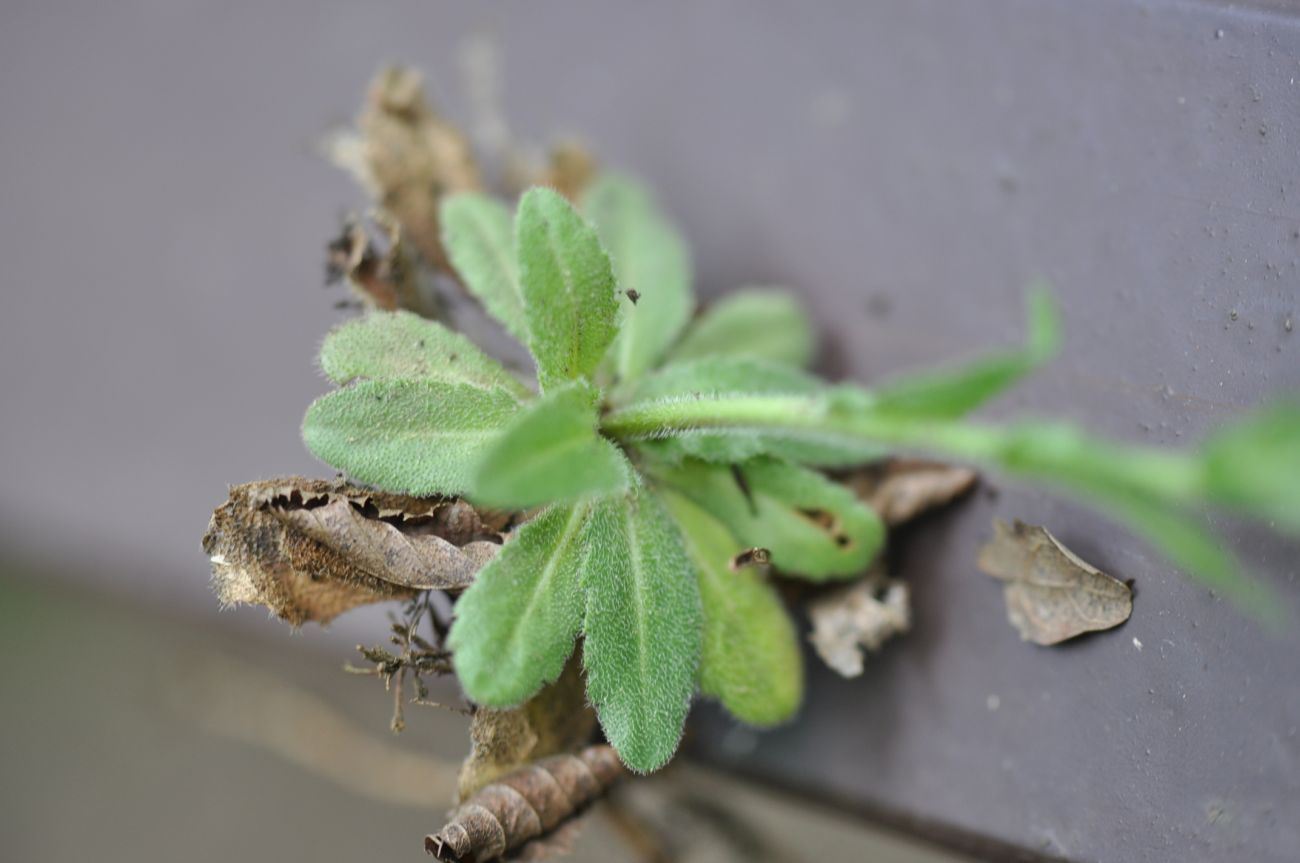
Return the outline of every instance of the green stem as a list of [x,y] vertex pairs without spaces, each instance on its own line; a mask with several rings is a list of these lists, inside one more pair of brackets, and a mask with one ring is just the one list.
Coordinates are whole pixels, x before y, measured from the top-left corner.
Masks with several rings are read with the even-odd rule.
[[976,422],[922,418],[872,411],[869,405],[845,409],[820,396],[724,396],[650,402],[613,411],[601,421],[604,433],[625,443],[684,431],[708,429],[763,429],[791,434],[841,435],[871,443],[917,449],[992,467],[1069,488],[1097,500],[1113,500],[1117,494],[1134,494],[1184,506],[1203,497],[1202,473],[1197,459],[1149,448],[1119,446],[1090,441],[1070,426],[1024,422],[1001,427]]

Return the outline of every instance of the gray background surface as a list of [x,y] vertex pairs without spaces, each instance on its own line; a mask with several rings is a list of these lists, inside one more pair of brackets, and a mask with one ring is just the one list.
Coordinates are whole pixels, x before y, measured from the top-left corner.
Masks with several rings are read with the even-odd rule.
[[[493,34],[504,58],[506,113],[521,138],[580,133],[608,163],[647,177],[694,241],[700,290],[709,295],[745,282],[787,283],[804,294],[826,335],[826,368],[862,380],[1017,339],[1022,285],[1039,274],[1056,284],[1069,336],[1062,360],[989,412],[1059,415],[1116,438],[1181,446],[1269,395],[1300,390],[1300,336],[1283,325],[1299,314],[1300,27],[1290,4],[1037,0],[884,3],[411,3],[7,2],[0,11],[0,254],[7,284],[0,301],[0,524],[8,546],[79,563],[83,579],[156,602],[211,608],[198,538],[226,483],[291,472],[321,473],[297,441],[301,411],[324,386],[311,364],[316,343],[337,316],[321,289],[321,244],[359,194],[311,153],[322,132],[351,115],[376,65],[395,58],[422,66],[453,116],[464,109],[457,58],[468,36]],[[814,670],[809,704],[795,726],[756,738],[709,719],[718,744],[699,748],[746,771],[959,841],[994,840],[1073,860],[1294,860],[1300,853],[1300,638],[1269,637],[1101,516],[1035,493],[1007,487],[909,531],[895,551],[917,594],[917,630],[850,683]],[[1095,565],[1137,582],[1136,612],[1124,629],[1052,651],[1022,645],[1003,619],[999,590],[971,565],[993,515],[1043,522]],[[1251,568],[1295,602],[1296,551],[1258,530],[1206,518],[1227,531]],[[227,624],[276,633],[254,613],[226,616]]]

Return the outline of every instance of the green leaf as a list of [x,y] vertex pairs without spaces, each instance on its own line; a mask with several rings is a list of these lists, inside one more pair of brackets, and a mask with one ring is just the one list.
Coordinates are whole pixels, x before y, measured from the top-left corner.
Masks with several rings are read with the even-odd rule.
[[1212,500],[1251,512],[1257,516],[1274,520],[1290,533],[1300,533],[1300,404],[1292,402],[1273,405],[1221,430],[1208,441],[1202,449],[1206,494]]
[[485,389],[467,384],[425,379],[364,381],[323,396],[310,406],[303,425],[303,440],[314,455],[357,480],[391,491],[419,495],[464,493],[471,489],[472,470],[479,456],[520,407],[512,393],[499,388]]
[[1269,587],[1256,579],[1243,577],[1240,564],[1213,538],[1186,515],[1166,505],[1133,493],[1123,493],[1104,501],[1110,514],[1130,530],[1142,537],[1171,561],[1200,582],[1222,593],[1239,607],[1269,625],[1277,626],[1287,619],[1286,607]]
[[733,571],[729,562],[744,549],[724,525],[682,495],[665,490],[661,493],[682,534],[688,554],[698,571],[703,617],[703,641],[699,677],[701,692],[715,697],[738,719],[751,725],[770,726],[789,720],[799,708],[803,689],[803,664],[794,626],[776,591],[753,566]]
[[769,549],[772,563],[785,573],[817,581],[860,574],[883,547],[885,529],[878,516],[847,489],[814,472],[773,458],[757,458],[734,468],[690,460],[674,466],[650,465],[653,474],[723,522],[744,545]]
[[814,351],[815,341],[812,323],[800,303],[791,295],[772,289],[747,288],[731,293],[707,309],[690,327],[670,356],[671,361],[682,361],[717,354],[750,357],[802,367],[810,364]]
[[325,374],[338,384],[347,384],[357,379],[432,379],[473,384],[483,388],[499,387],[522,397],[529,395],[528,390],[499,363],[485,354],[469,339],[435,322],[406,311],[372,313],[342,325],[327,335],[320,352],[320,365]]
[[1027,296],[1028,335],[1025,347],[1020,350],[993,355],[967,363],[951,371],[930,371],[908,375],[874,390],[874,409],[878,413],[942,419],[960,417],[1002,392],[1053,357],[1058,350],[1059,324],[1051,295],[1045,287],[1036,287]]
[[586,598],[583,659],[587,674],[589,699],[597,710],[605,735],[628,767],[639,772],[651,772],[667,762],[678,745],[694,687],[701,646],[700,600],[696,576],[673,522],[655,495],[647,493],[638,496],[606,499],[595,505],[587,539],[589,556],[582,570],[582,584]]
[[626,491],[631,473],[625,457],[611,442],[599,436],[596,430],[597,392],[587,382],[575,382],[551,391],[525,408],[495,442],[481,453],[474,475],[472,498],[476,503],[503,508],[524,509],[544,503],[564,501],[584,496]]
[[530,341],[524,311],[524,302],[518,270],[513,226],[509,209],[499,202],[483,194],[467,192],[445,197],[439,211],[443,244],[453,265],[466,287],[505,328],[512,336],[525,345]]
[[457,675],[468,696],[477,703],[498,709],[522,703],[547,683],[558,678],[573,648],[582,623],[583,601],[578,579],[587,550],[588,505],[553,506],[515,530],[497,556],[477,574],[474,584],[457,600],[454,623],[449,634]]
[[[690,456],[717,463],[733,464],[761,455],[772,455],[799,463],[827,467],[842,467],[863,464],[884,454],[879,446],[827,429],[774,429],[738,427],[715,429],[705,428],[674,430],[664,438],[639,445],[656,452],[659,457],[677,461]],[[826,387],[821,381],[791,366],[746,357],[714,356],[668,365],[644,379],[630,391],[632,400],[638,404],[679,399],[703,399],[726,395],[814,395]]]
[[534,187],[522,196],[516,218],[516,244],[525,314],[530,334],[529,345],[536,361],[543,390],[568,380],[591,376],[615,336],[617,311],[616,286],[610,262],[595,232],[560,194],[548,188]]
[[611,353],[618,379],[634,379],[653,367],[685,326],[693,308],[690,262],[687,247],[674,227],[657,209],[648,191],[634,180],[614,175],[601,175],[586,192],[582,207],[596,228],[611,259],[619,288],[639,295],[635,303],[628,300],[620,301],[620,326]]

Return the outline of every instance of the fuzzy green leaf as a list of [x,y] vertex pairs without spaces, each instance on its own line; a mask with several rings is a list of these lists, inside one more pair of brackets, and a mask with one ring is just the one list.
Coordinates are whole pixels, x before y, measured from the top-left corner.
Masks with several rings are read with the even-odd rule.
[[815,343],[813,326],[802,305],[792,295],[773,289],[747,288],[731,293],[706,310],[688,329],[682,340],[670,354],[670,359],[675,362],[713,355],[745,356],[802,367],[809,364],[813,356]]
[[586,598],[583,659],[587,674],[589,699],[597,710],[604,733],[628,767],[639,772],[651,772],[667,762],[678,745],[694,687],[701,646],[701,615],[697,579],[672,520],[654,494],[644,493],[636,497],[610,498],[596,503],[587,537],[589,556],[583,568],[582,583]]
[[633,379],[654,367],[685,326],[693,308],[690,261],[687,247],[673,226],[657,209],[649,191],[631,179],[614,175],[602,175],[585,193],[582,209],[595,226],[612,262],[620,291],[634,291],[638,300],[620,300],[620,331],[610,352],[618,379]]
[[661,494],[681,532],[689,555],[698,572],[703,616],[703,639],[699,677],[701,692],[718,698],[736,718],[751,725],[770,726],[789,720],[799,708],[803,687],[803,664],[794,626],[776,591],[753,566],[733,571],[729,563],[744,547],[718,520],[680,494],[665,490]]
[[466,192],[444,198],[440,211],[443,244],[453,265],[466,287],[515,339],[526,345],[529,339],[515,248],[514,231],[510,211],[501,203],[483,194]]
[[[676,461],[689,456],[717,463],[733,464],[761,455],[772,455],[799,463],[824,467],[842,467],[863,464],[884,454],[880,447],[855,437],[837,434],[830,430],[741,428],[674,430],[671,436],[645,443],[640,447],[656,451],[658,457]],[[757,359],[724,355],[704,358],[668,365],[641,381],[632,391],[632,400],[641,403],[663,400],[710,398],[725,395],[810,395],[824,390],[825,384],[794,367]]]
[[575,382],[551,391],[526,407],[480,457],[475,471],[472,496],[476,503],[503,508],[524,509],[544,503],[570,500],[584,496],[626,491],[631,470],[620,450],[596,432],[597,393],[587,382]]
[[338,384],[347,384],[357,379],[432,379],[473,384],[483,388],[499,387],[525,397],[529,391],[498,362],[485,354],[469,339],[435,322],[406,311],[374,312],[336,328],[326,338],[320,350],[320,365],[325,374]]
[[1028,331],[1026,345],[1020,350],[996,354],[969,362],[951,371],[928,371],[909,375],[874,390],[874,409],[879,413],[943,419],[960,417],[1002,392],[1051,359],[1059,348],[1059,323],[1051,295],[1045,287],[1038,287],[1027,295]]
[[595,232],[559,193],[547,188],[535,187],[523,194],[516,217],[516,245],[525,315],[530,335],[529,346],[537,362],[539,379],[544,389],[569,380],[588,376],[595,370],[615,336],[617,311],[616,284],[610,262]]
[[756,458],[734,469],[691,459],[674,466],[650,466],[655,475],[724,523],[744,545],[769,549],[772,563],[786,573],[817,581],[860,574],[883,547],[885,529],[878,516],[843,487],[814,472],[773,458]]
[[354,478],[392,492],[421,495],[438,494],[462,494],[470,490],[473,468],[480,454],[520,408],[515,396],[501,388],[486,389],[461,383],[424,379],[363,381],[319,398],[308,410],[303,427],[303,438],[309,450],[317,457]]
[[1300,404],[1292,402],[1273,405],[1223,429],[1208,441],[1202,450],[1206,491],[1210,499],[1240,508],[1276,522],[1291,533],[1300,533]]
[[586,554],[586,532],[590,513],[587,504],[551,507],[516,530],[494,559],[479,572],[473,585],[460,597],[455,608],[455,621],[449,635],[457,675],[468,696],[479,704],[499,708],[521,704],[545,684],[558,678],[572,650],[582,623],[583,603],[578,577]]

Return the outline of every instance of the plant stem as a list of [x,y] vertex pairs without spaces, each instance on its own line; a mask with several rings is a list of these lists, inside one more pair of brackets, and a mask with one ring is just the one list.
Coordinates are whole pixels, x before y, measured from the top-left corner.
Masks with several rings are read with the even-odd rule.
[[1113,501],[1118,496],[1135,495],[1183,506],[1203,498],[1203,479],[1198,459],[1145,447],[1122,446],[1092,441],[1068,425],[1022,422],[1000,427],[984,423],[873,412],[868,399],[837,402],[835,396],[720,396],[650,402],[613,411],[601,421],[604,433],[624,443],[690,431],[735,429],[766,430],[790,435],[836,435],[872,443],[915,449],[969,461],[1065,487],[1099,501]]

